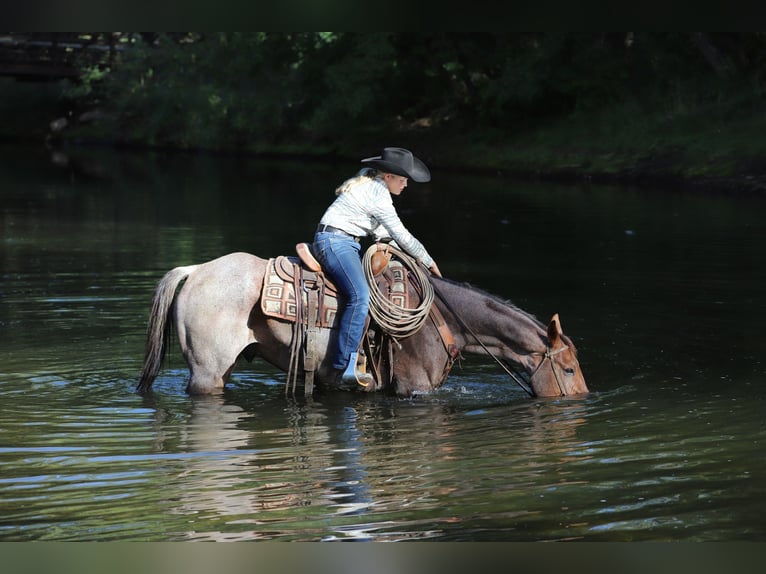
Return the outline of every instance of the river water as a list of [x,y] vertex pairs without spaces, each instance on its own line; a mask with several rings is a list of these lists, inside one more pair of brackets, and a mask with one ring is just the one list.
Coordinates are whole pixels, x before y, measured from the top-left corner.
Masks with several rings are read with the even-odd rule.
[[284,398],[284,374],[260,360],[240,365],[223,397],[191,398],[184,393],[188,373],[175,343],[151,398],[134,393],[142,361],[149,302],[155,282],[170,268],[204,261],[232,251],[248,251],[265,257],[292,252],[295,242],[308,240],[334,189],[358,165],[78,149],[52,156],[47,150],[3,148],[0,163],[0,333],[0,541],[358,540],[503,541],[763,541],[766,537],[766,428],[764,359],[766,199],[652,189],[523,182],[433,169],[432,184],[413,184],[396,202],[404,222],[429,248],[447,277],[468,282],[510,300],[546,322],[556,312],[578,348],[591,395],[575,399],[528,399],[489,359],[467,356],[437,393],[407,400],[350,394],[297,401]]

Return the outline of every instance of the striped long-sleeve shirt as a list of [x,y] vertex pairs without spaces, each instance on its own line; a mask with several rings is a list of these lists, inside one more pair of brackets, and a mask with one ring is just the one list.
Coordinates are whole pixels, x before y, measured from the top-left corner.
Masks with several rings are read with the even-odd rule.
[[383,181],[378,179],[365,177],[352,185],[337,197],[321,218],[320,223],[338,228],[354,236],[372,236],[375,241],[389,237],[394,240],[397,246],[428,268],[433,264],[433,259],[422,243],[418,240],[405,228],[394,207],[391,194]]

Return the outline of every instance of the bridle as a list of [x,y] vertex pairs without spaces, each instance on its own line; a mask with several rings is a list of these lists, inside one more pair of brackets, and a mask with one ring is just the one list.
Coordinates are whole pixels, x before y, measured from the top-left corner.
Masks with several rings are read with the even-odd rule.
[[[535,397],[535,393],[524,383],[522,382],[520,373],[513,367],[510,368],[490,350],[481,340],[478,336],[465,322],[438,290],[434,289],[435,293],[457,320],[474,338],[484,350],[530,397]],[[553,374],[560,392],[561,396],[565,396],[565,394],[553,361],[553,357],[568,349],[567,345],[554,350],[546,346],[545,351],[534,351],[529,354],[536,355],[541,355],[543,358],[531,374],[529,379],[533,378],[547,359],[550,363]]]
[[542,355],[542,359],[530,376],[532,379],[545,362],[547,358],[548,360],[561,396],[566,396],[559,378],[559,374],[554,364],[553,357],[568,349],[568,345],[565,345],[555,350],[553,350],[548,346],[544,352],[533,352],[532,355]]

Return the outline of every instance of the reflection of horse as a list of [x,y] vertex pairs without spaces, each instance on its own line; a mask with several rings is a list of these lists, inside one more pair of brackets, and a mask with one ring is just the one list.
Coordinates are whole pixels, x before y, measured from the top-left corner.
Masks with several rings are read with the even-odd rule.
[[[290,322],[267,315],[260,303],[270,262],[251,254],[236,252],[201,264],[174,268],[160,280],[154,293],[149,321],[146,354],[138,390],[148,392],[160,370],[168,345],[172,316],[182,353],[191,371],[187,391],[192,394],[221,393],[240,356],[250,361],[257,356],[287,372],[293,363],[295,329]],[[528,379],[529,393],[538,396],[556,396],[588,393],[572,341],[564,335],[557,315],[545,326],[527,313],[480,290],[444,279],[430,277],[436,296],[433,303],[440,312],[459,352],[493,355],[499,361],[507,361],[519,366]],[[375,389],[404,396],[431,391],[443,383],[454,358],[443,337],[444,326],[427,320],[416,333],[387,345],[386,360],[379,364]],[[316,333],[316,379],[319,386],[330,389],[335,376],[331,363],[337,336],[335,328],[317,328]]]

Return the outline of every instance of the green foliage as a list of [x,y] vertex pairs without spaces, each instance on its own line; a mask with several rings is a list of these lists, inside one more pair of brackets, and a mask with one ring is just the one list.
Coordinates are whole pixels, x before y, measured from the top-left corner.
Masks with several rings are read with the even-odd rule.
[[[137,34],[111,69],[85,68],[81,83],[68,94],[82,102],[99,102],[116,117],[115,139],[188,148],[275,150],[297,145],[332,147],[370,133],[422,133],[430,129],[463,134],[481,134],[484,139],[532,136],[551,125],[578,126],[591,135],[588,146],[608,141],[628,144],[630,136],[650,139],[668,131],[667,123],[697,116],[737,94],[746,101],[763,90],[766,70],[766,36],[762,33],[572,33],[340,32],[266,33],[210,33]],[[601,128],[584,128],[594,117]]]
[[64,92],[64,96],[73,100],[78,100],[87,101],[93,94],[97,93],[99,86],[109,75],[111,69],[95,65],[84,65],[80,70],[80,79],[79,83],[70,85]]
[[285,56],[299,45],[284,37],[269,37],[262,34],[221,33],[188,35],[180,38],[161,35],[148,43],[142,40],[122,58],[103,85],[103,100],[118,114],[121,137],[157,145],[212,148],[244,145],[255,136],[269,138],[277,137],[285,127],[285,119],[290,109],[291,58]]
[[365,124],[377,124],[386,120],[393,113],[386,101],[386,78],[390,76],[396,60],[394,51],[388,42],[365,34],[348,35],[326,47],[320,55],[304,64],[303,72],[316,81],[315,89],[326,95],[305,107],[306,114],[301,125],[310,133],[329,134]]

